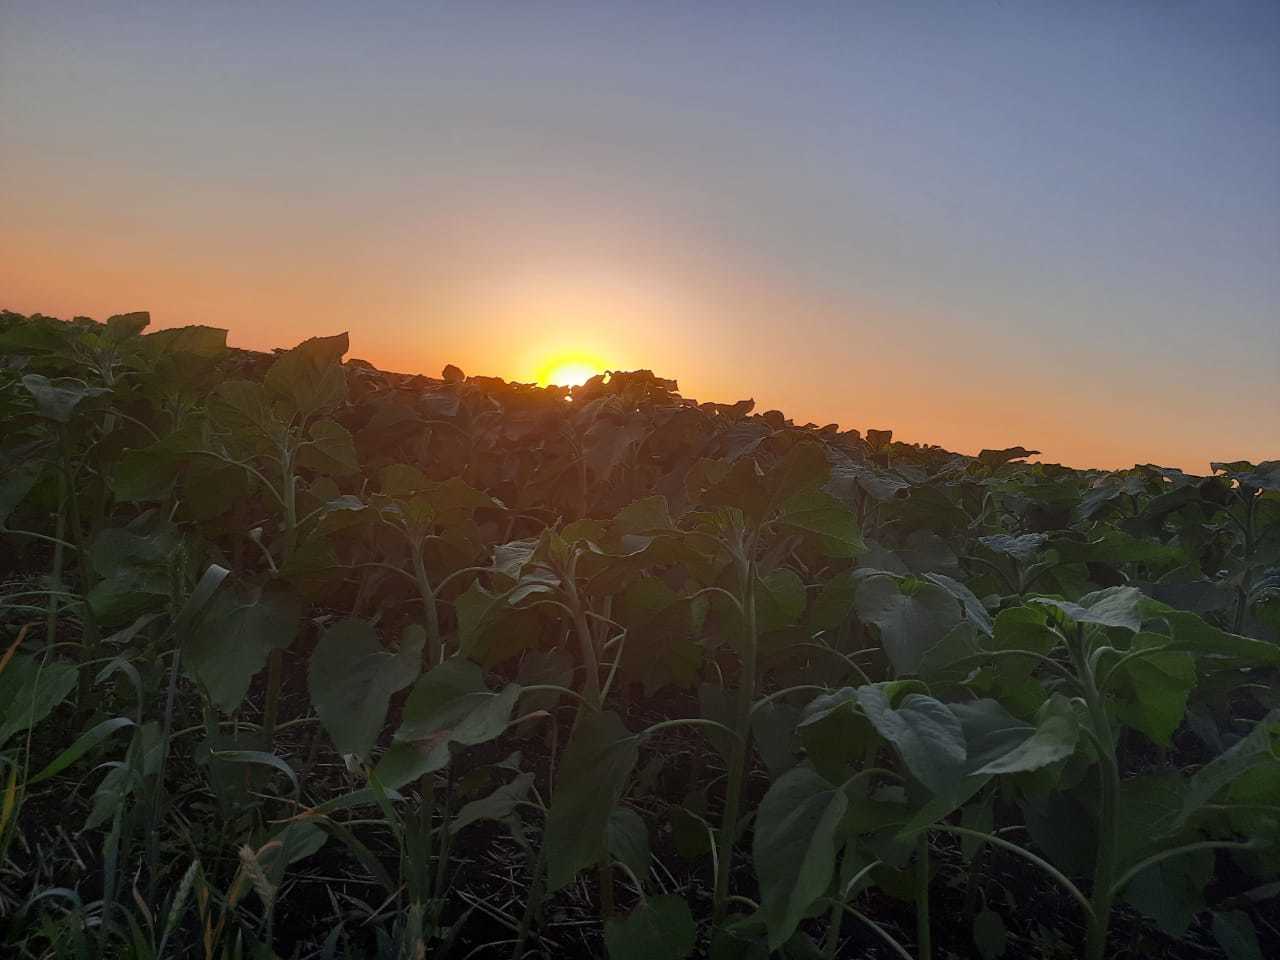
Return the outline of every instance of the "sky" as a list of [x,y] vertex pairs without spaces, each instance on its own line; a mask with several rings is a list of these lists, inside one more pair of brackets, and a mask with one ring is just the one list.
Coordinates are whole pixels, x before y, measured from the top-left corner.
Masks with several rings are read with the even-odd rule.
[[444,365],[528,382],[571,360],[606,369],[651,368],[702,401],[752,398],[801,422],[893,429],[897,438],[968,452],[1024,444],[1053,462],[1111,468],[1151,462],[1207,473],[1209,460],[1280,458],[1280,2],[1189,2],[687,3],[90,3],[0,1],[0,308],[70,317],[150,309],[155,327],[203,323],[229,328],[231,344],[261,350],[347,329],[353,354],[395,371],[438,373]]

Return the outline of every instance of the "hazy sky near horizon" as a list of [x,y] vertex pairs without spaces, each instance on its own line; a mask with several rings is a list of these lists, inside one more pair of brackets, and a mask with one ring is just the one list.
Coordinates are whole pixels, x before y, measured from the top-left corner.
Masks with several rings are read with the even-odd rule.
[[232,344],[260,349],[349,329],[353,354],[394,370],[436,372],[448,361],[474,372],[530,381],[552,360],[581,353],[617,370],[648,366],[702,400],[754,399],[802,421],[894,429],[897,437],[966,451],[1021,443],[1069,465],[1116,467],[1151,461],[1206,472],[1209,459],[1280,458],[1280,2],[658,3],[18,3],[0,0],[0,307],[66,316],[150,309],[158,327],[202,322],[230,328]]

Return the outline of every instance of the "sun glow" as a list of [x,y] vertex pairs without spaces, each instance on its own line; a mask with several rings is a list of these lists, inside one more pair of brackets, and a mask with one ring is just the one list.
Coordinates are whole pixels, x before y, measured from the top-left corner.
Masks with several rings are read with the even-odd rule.
[[559,357],[546,364],[539,373],[538,380],[539,384],[572,387],[579,386],[604,370],[604,365],[593,358],[576,356],[574,357]]

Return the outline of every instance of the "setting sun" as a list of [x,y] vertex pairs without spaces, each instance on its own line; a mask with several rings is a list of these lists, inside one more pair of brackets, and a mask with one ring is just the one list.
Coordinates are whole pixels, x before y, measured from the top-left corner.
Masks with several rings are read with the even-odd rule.
[[538,380],[539,384],[572,387],[580,386],[592,377],[604,371],[604,365],[591,359],[582,357],[565,358],[560,357],[547,364],[539,373]]

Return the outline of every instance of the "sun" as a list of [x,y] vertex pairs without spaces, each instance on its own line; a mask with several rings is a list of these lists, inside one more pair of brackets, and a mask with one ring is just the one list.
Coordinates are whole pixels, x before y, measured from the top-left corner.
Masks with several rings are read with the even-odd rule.
[[569,387],[580,386],[605,369],[603,364],[594,358],[582,356],[565,357],[561,356],[554,359],[544,365],[537,378],[539,384]]

